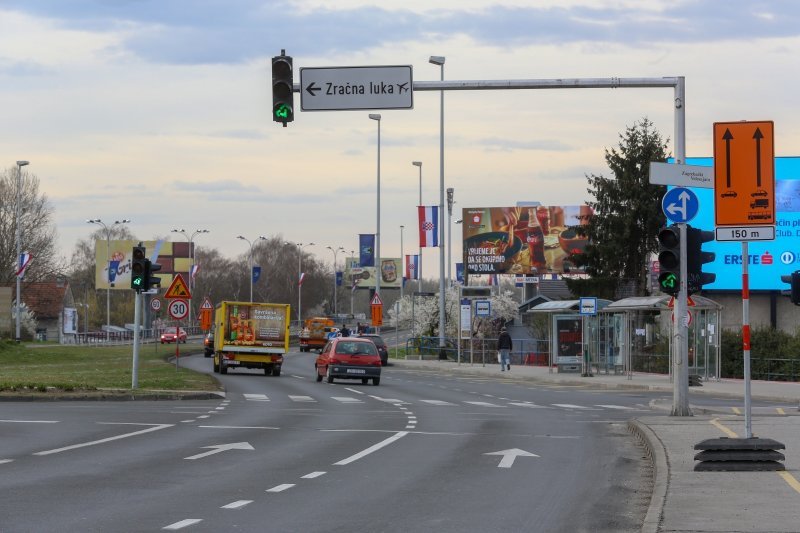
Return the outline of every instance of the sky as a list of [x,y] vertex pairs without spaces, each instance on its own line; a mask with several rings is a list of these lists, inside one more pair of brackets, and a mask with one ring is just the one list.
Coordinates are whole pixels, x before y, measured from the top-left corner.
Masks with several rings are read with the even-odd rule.
[[[97,230],[86,219],[130,220],[129,229],[142,241],[162,237],[185,240],[170,229],[209,229],[194,242],[237,258],[249,250],[238,234],[254,241],[261,235],[316,245],[305,249],[329,264],[334,258],[328,247],[358,250],[358,234],[376,231],[377,125],[367,114],[380,112],[381,256],[399,257],[415,251],[420,178],[413,161],[422,161],[422,202],[427,205],[439,203],[440,93],[415,90],[413,110],[303,112],[295,94],[295,121],[285,128],[271,120],[271,58],[284,50],[293,57],[295,83],[304,67],[412,65],[414,81],[438,81],[442,72],[428,57],[445,56],[444,80],[492,80],[686,77],[686,152],[689,157],[712,156],[712,123],[739,120],[775,120],[775,154],[781,156],[800,155],[800,108],[796,95],[800,80],[800,2],[789,0],[463,0],[366,2],[361,0],[0,0],[0,168],[13,168],[17,160],[27,160],[53,206],[61,253],[68,260],[77,242]],[[444,184],[454,189],[453,222],[461,218],[461,208],[515,205],[519,201],[538,201],[545,205],[575,205],[589,201],[586,174],[610,175],[604,157],[625,129],[647,116],[674,150],[673,91],[665,88],[488,91],[446,91],[444,95]],[[423,275],[430,278],[438,267],[438,250],[424,250]],[[461,256],[460,226],[453,224],[453,263]]]

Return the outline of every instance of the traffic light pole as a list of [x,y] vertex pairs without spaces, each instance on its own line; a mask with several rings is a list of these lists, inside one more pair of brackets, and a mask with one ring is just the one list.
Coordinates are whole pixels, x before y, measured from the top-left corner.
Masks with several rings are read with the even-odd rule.
[[142,296],[141,292],[137,290],[135,294],[134,317],[133,353],[132,374],[132,383],[131,388],[134,389],[138,388],[138,378],[139,356],[140,340],[141,306]]
[[749,307],[749,283],[748,264],[749,252],[748,241],[742,241],[742,265],[743,263],[742,278],[743,328],[742,332],[743,346],[743,365],[745,392],[744,390],[745,416],[745,438],[752,438],[751,415],[751,388],[750,378],[751,374],[750,363],[750,330]]
[[678,226],[680,234],[679,244],[680,248],[680,288],[678,296],[674,301],[673,339],[672,345],[673,355],[673,404],[671,416],[693,416],[689,407],[688,394],[688,319],[687,311],[688,307],[687,274],[687,224],[681,222]]

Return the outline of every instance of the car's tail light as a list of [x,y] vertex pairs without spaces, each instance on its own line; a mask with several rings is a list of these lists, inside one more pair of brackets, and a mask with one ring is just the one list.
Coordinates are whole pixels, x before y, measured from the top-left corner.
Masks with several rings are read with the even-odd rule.
[[332,364],[341,364],[342,362],[343,361],[333,356],[331,356],[329,361],[331,365]]

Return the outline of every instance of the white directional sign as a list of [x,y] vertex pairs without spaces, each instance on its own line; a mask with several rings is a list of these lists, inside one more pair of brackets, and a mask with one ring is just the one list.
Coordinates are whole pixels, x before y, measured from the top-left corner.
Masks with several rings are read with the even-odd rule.
[[716,241],[750,241],[771,240],[775,240],[775,226],[744,226],[742,227],[730,226],[716,228]]
[[680,187],[689,187],[710,188],[714,188],[713,174],[714,176],[714,168],[695,165],[686,165],[650,162],[649,169],[649,181],[651,184],[666,185],[672,185]]
[[699,202],[695,193],[689,189],[676,187],[668,191],[664,196],[662,200],[662,209],[667,219],[673,222],[682,223],[692,220],[696,215],[699,209]]
[[412,66],[400,66],[315,67],[300,69],[301,103],[301,111],[389,109],[413,109],[413,89]]

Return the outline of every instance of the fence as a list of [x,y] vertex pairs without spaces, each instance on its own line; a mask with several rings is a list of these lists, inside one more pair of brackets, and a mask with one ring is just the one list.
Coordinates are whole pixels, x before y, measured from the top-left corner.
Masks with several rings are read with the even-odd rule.
[[[512,339],[513,347],[510,358],[512,365],[526,365],[547,366],[549,362],[549,341],[537,339]],[[497,363],[497,338],[475,338],[470,341],[462,341],[460,362],[469,362],[477,364],[488,364]],[[440,350],[438,337],[426,337],[412,337],[406,340],[406,350],[407,358],[416,355],[422,360],[433,359],[439,359]],[[456,338],[446,337],[444,351],[448,360],[458,361],[458,347]]]

